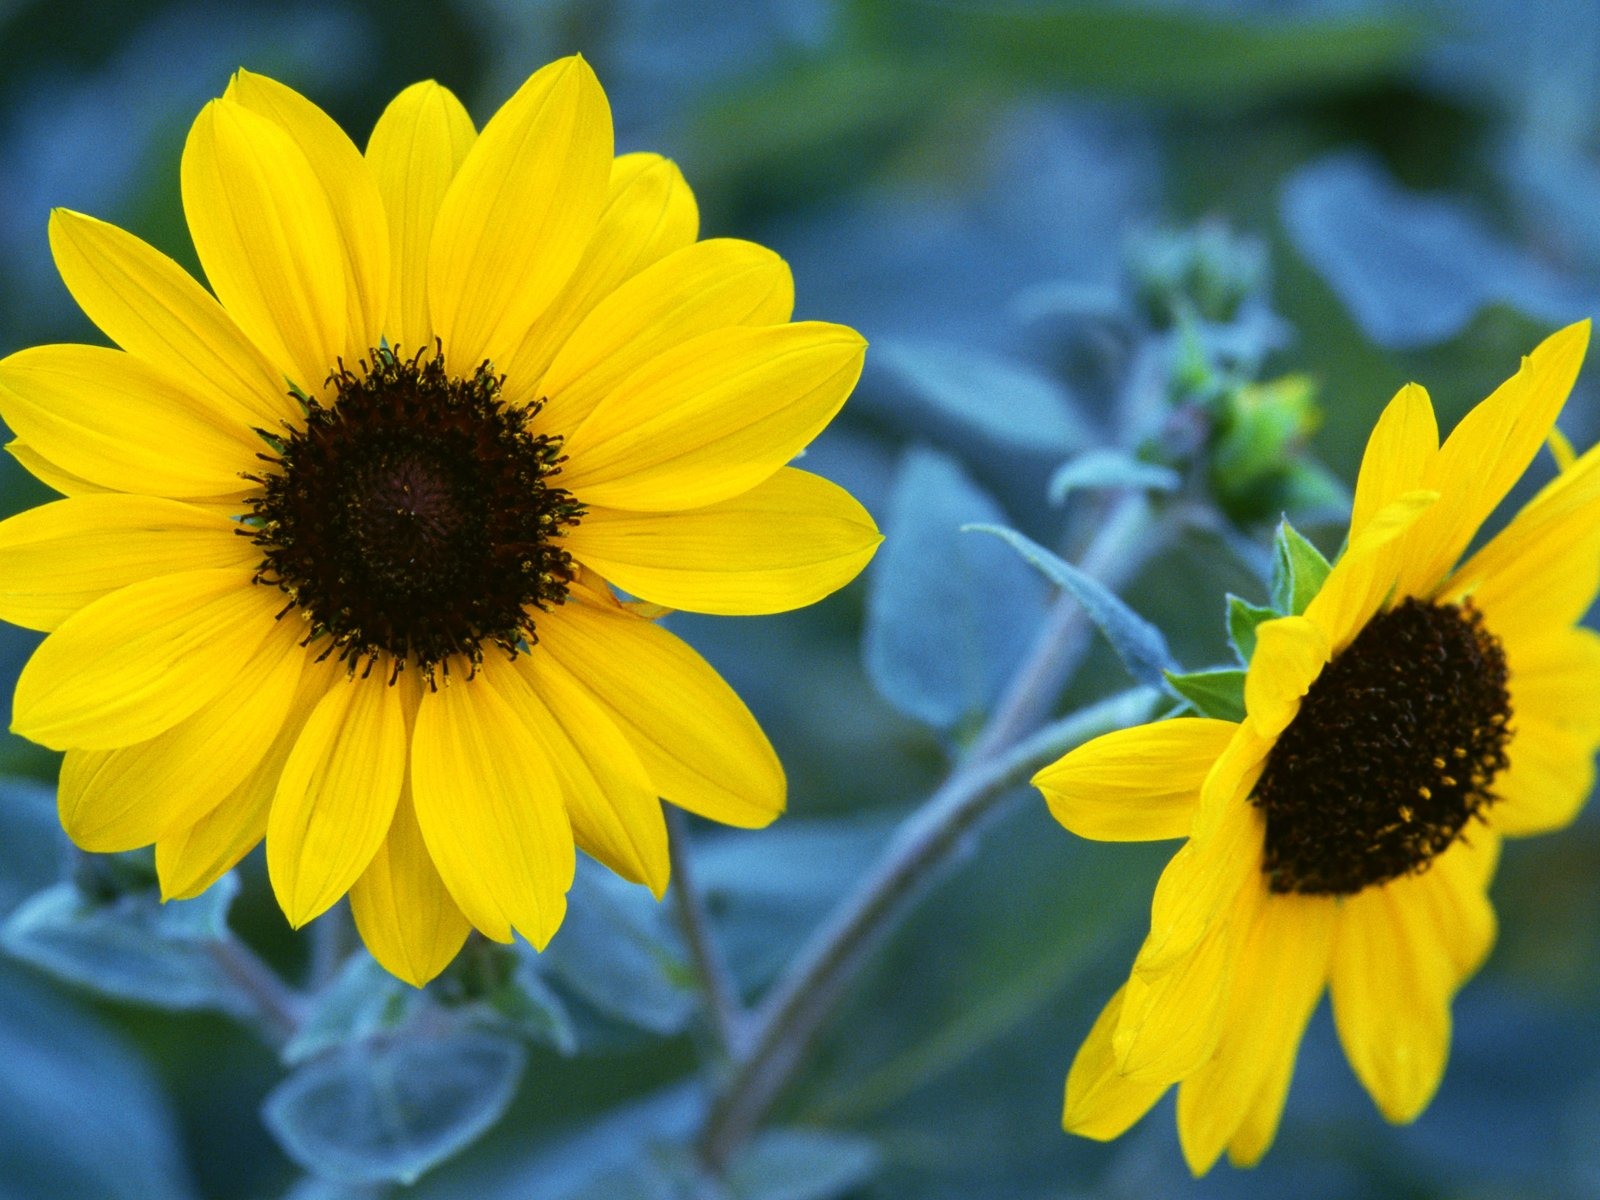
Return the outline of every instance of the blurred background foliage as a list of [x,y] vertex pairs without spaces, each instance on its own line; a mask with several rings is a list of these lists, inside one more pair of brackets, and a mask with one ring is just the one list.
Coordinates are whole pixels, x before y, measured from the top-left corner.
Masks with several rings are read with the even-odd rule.
[[[620,149],[657,149],[679,160],[702,202],[704,232],[769,243],[793,263],[801,315],[855,323],[875,345],[857,396],[806,459],[861,497],[891,536],[866,578],[816,609],[755,621],[673,618],[752,704],[791,772],[791,815],[759,834],[693,827],[697,870],[744,993],[755,996],[871,861],[990,704],[1045,608],[1047,587],[1000,542],[954,531],[969,520],[1009,524],[1070,556],[1099,517],[1107,485],[1192,489],[1197,462],[1223,509],[1149,564],[1126,594],[1189,669],[1225,663],[1223,593],[1263,603],[1266,532],[1289,509],[1328,553],[1337,549],[1341,499],[1379,406],[1408,378],[1425,382],[1448,424],[1501,380],[1549,327],[1600,309],[1600,13],[1589,0],[1106,0],[991,4],[898,0],[242,0],[225,6],[179,1],[0,0],[0,354],[49,340],[98,340],[54,276],[43,229],[59,204],[124,224],[193,267],[178,198],[178,155],[190,119],[238,65],[279,77],[323,104],[360,142],[389,97],[420,77],[447,83],[481,120],[538,64],[573,50],[590,58],[612,98]],[[51,756],[6,735],[0,764],[0,915],[0,1198],[659,1198],[683,1194],[683,1140],[705,1103],[701,1006],[668,909],[597,871],[581,873],[568,924],[543,958],[478,946],[423,996],[392,982],[359,953],[340,965],[285,931],[256,859],[201,901],[158,907],[144,860],[76,861],[54,833]],[[1277,1145],[1260,1169],[1188,1179],[1169,1105],[1109,1147],[1064,1137],[1057,1123],[1066,1065],[1142,934],[1149,890],[1170,848],[1080,844],[1052,823],[1035,794],[1021,790],[1000,808],[859,980],[765,1134],[734,1164],[726,1194],[748,1200],[1210,1197],[1587,1197],[1600,1189],[1600,821],[1593,811],[1564,835],[1508,847],[1497,886],[1501,945],[1458,1003],[1454,1058],[1434,1106],[1410,1129],[1385,1127],[1342,1063],[1325,1011],[1312,1025]],[[259,1037],[215,948],[239,937],[294,983],[322,983],[315,1005]],[[1127,686],[1114,655],[1097,645],[1063,705]],[[1592,366],[1563,423],[1580,447],[1600,430]],[[0,464],[0,508],[13,512],[49,496],[9,460]],[[0,632],[0,676],[12,681],[34,638]]]

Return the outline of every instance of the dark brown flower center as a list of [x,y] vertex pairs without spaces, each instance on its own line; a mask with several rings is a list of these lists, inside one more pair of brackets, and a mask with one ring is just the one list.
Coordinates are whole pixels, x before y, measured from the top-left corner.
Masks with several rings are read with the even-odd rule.
[[1274,745],[1251,800],[1266,817],[1264,868],[1272,892],[1344,896],[1422,869],[1461,835],[1466,824],[1496,799],[1490,789],[1497,774],[1506,768],[1511,710],[1504,652],[1473,607],[1408,600],[1371,620],[1353,642],[1326,666],[1304,697],[1299,712]]
[[500,401],[500,380],[485,363],[469,379],[449,375],[441,352],[403,359],[381,348],[355,370],[342,368],[331,378],[337,393],[330,404],[304,399],[305,419],[280,435],[262,431],[275,453],[260,455],[273,469],[248,478],[260,485],[245,530],[263,550],[255,581],[282,589],[309,622],[308,643],[327,638],[327,653],[370,666],[384,654],[423,670],[429,679],[454,656],[480,663],[486,642],[510,654],[536,640],[534,613],[562,602],[574,573],[570,557],[557,540],[583,513],[569,493],[551,483],[561,463],[560,439],[528,430],[538,406],[509,406]]

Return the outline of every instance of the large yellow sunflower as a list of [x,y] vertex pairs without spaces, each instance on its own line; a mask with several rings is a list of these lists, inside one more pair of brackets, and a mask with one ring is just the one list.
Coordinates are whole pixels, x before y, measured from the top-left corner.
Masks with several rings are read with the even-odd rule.
[[1188,839],[1166,868],[1153,898],[1150,931],[1126,984],[1103,1009],[1067,1078],[1064,1127],[1099,1140],[1121,1135],[1176,1082],[1179,1137],[1192,1171],[1205,1173],[1226,1148],[1235,1164],[1253,1164],[1273,1141],[1304,1026],[1327,986],[1339,1035],[1354,1071],[1389,1121],[1409,1122],[1428,1104],[1446,1067],[1453,995],[1489,953],[1497,925],[1487,893],[1502,839],[1552,830],[1570,822],[1591,790],[1600,731],[1600,636],[1576,626],[1600,588],[1600,450],[1589,454],[1540,492],[1500,533],[1457,566],[1477,530],[1526,468],[1549,432],[1577,374],[1590,333],[1587,322],[1555,333],[1440,446],[1433,411],[1423,388],[1407,385],[1381,415],[1361,464],[1346,550],[1302,612],[1259,623],[1244,685],[1243,721],[1183,717],[1112,734],[1085,745],[1035,776],[1056,818],[1076,834],[1104,840]]
[[125,231],[71,212],[53,214],[50,237],[62,278],[85,312],[121,349],[62,344],[25,350],[0,362],[0,406],[20,462],[66,497],[0,524],[0,617],[50,633],[20,675],[14,729],[65,753],[60,818],[80,847],[109,852],[153,844],[165,896],[200,892],[264,837],[275,895],[296,927],[349,893],[363,939],[388,970],[419,985],[446,966],[472,926],[503,942],[517,932],[542,948],[562,921],[577,846],[660,895],[669,873],[661,797],[718,822],[760,827],[785,807],[785,780],[773,750],[744,705],[697,653],[648,619],[665,607],[724,614],[773,613],[814,602],[857,575],[880,539],[869,515],[840,487],[786,465],[836,414],[860,374],[865,342],[845,326],[791,322],[792,280],[781,258],[743,240],[699,240],[696,203],[674,164],[653,154],[614,155],[609,104],[588,64],[572,57],[538,70],[478,134],[458,99],[433,82],[408,88],[384,111],[363,154],[319,108],[280,83],[242,71],[197,117],[182,155],[186,221],[215,298],[167,258]]

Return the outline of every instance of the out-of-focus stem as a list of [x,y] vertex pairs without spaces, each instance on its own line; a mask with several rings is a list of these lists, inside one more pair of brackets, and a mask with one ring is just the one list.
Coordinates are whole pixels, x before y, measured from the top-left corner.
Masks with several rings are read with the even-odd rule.
[[710,933],[708,916],[692,870],[692,857],[688,850],[689,830],[685,814],[668,804],[666,808],[672,873],[669,890],[673,896],[679,924],[700,982],[712,1028],[724,1056],[730,1061],[738,1060],[742,1053],[748,1016],[739,998],[733,975]]
[[287,984],[247,946],[234,937],[209,942],[212,958],[247,1001],[258,1028],[275,1047],[285,1045],[300,1028],[304,1013],[305,999]]

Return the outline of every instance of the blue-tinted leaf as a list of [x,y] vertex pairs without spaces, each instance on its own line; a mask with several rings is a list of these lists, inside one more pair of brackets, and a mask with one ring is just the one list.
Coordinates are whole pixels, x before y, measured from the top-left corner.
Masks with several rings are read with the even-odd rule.
[[21,974],[13,965],[0,962],[0,1107],[0,1200],[83,1197],[95,1200],[188,1200],[196,1194],[185,1168],[174,1121],[166,1097],[145,1065],[121,1042],[69,1000]]
[[59,879],[65,854],[65,840],[58,825],[54,790],[28,780],[0,779],[0,917],[4,917],[26,898]]
[[1070,460],[1051,477],[1048,492],[1053,503],[1061,504],[1074,489],[1139,489],[1157,492],[1173,492],[1182,484],[1178,473],[1169,468],[1139,460],[1123,452],[1110,450],[1090,450]]
[[298,1064],[336,1045],[367,1038],[400,1025],[423,1003],[423,993],[405,984],[382,968],[369,954],[359,951],[349,958],[333,983],[319,994],[305,1021],[283,1050],[285,1062]]
[[963,537],[958,530],[967,522],[1000,523],[1006,518],[994,501],[968,479],[954,460],[932,451],[914,450],[908,455],[893,492],[886,522],[888,537],[871,569],[865,648],[866,671],[882,695],[900,711],[944,731],[985,712],[1023,656],[1045,612],[1049,588],[1010,552],[986,540]]
[[1100,582],[1015,530],[991,524],[975,524],[962,527],[968,531],[992,534],[1008,543],[1047,578],[1071,592],[1106,638],[1131,676],[1139,682],[1158,687],[1165,686],[1165,675],[1174,665],[1164,637],[1156,627],[1137,614]]
[[296,1069],[264,1102],[262,1117],[287,1154],[307,1170],[334,1180],[351,1183],[408,1182],[468,1145],[496,1122],[512,1100],[527,1056],[522,1044],[508,1036],[468,1028],[428,1032],[414,1028],[398,1034],[340,1046]]
[[1166,678],[1172,689],[1186,700],[1203,716],[1238,722],[1244,720],[1244,670],[1236,668],[1222,668],[1183,674],[1168,672]]
[[875,1144],[863,1137],[820,1130],[782,1129],[765,1131],[729,1165],[727,1183],[736,1200],[836,1200],[867,1182],[877,1170],[881,1159]]
[[978,350],[942,342],[879,339],[871,355],[875,370],[886,374],[914,402],[967,429],[1003,445],[1043,451],[1066,451],[1088,440],[1084,425],[1073,409],[1071,399],[1060,384],[1026,364]]
[[130,893],[107,902],[87,900],[72,884],[58,884],[38,894],[15,911],[0,929],[0,945],[9,953],[56,976],[111,997],[176,1009],[210,1008],[243,1014],[251,1011],[214,959],[211,946],[226,933],[226,912],[239,885],[230,874],[197,899],[161,904],[153,891]]
[[694,974],[664,910],[644,889],[627,883],[583,857],[570,895],[568,913],[559,938],[553,940],[539,962],[554,980],[608,1016],[665,1036],[684,1030],[700,1004]]
[[1285,519],[1280,523],[1274,539],[1271,591],[1272,606],[1284,614],[1295,615],[1301,614],[1322,586],[1331,568],[1330,562]]
[[1596,297],[1502,241],[1475,212],[1446,196],[1410,194],[1397,186],[1378,164],[1363,155],[1344,153],[1321,159],[1300,170],[1284,187],[1281,215],[1297,248],[1332,287],[1369,337],[1383,345],[1401,347],[1429,345],[1454,336],[1486,305],[1500,301],[1542,320],[1563,323],[1594,312]]
[[577,1040],[571,1019],[564,1004],[539,975],[536,961],[520,955],[511,979],[484,999],[489,1012],[512,1032],[551,1046],[565,1056],[576,1052]]
[[1227,598],[1227,624],[1229,640],[1242,664],[1248,664],[1253,654],[1256,640],[1256,627],[1264,621],[1274,619],[1285,614],[1273,608],[1254,605],[1230,593]]

